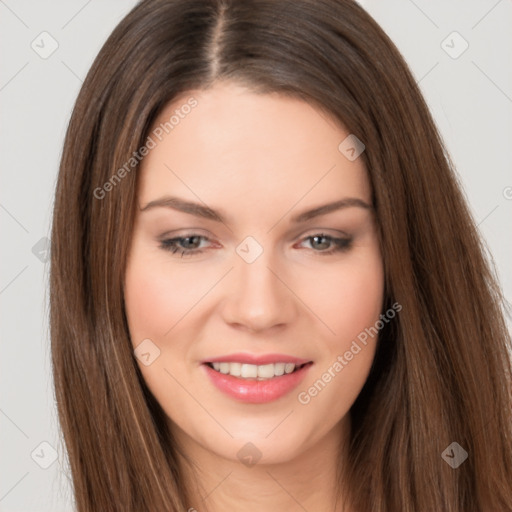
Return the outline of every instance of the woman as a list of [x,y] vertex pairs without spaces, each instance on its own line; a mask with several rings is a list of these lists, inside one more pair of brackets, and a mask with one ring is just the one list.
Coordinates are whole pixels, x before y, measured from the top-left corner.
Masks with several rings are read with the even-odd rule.
[[412,75],[392,42],[356,2],[336,0],[307,1],[143,0],[122,20],[102,49],[85,80],[69,124],[57,186],[53,226],[51,277],[51,336],[56,397],[71,468],[78,511],[289,510],[362,512],[373,511],[512,511],[512,442],[510,341],[501,313],[502,297],[441,140]]

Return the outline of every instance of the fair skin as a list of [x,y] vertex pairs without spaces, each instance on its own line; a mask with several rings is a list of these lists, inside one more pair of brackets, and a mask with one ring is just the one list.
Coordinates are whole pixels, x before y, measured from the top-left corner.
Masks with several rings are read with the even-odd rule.
[[[257,94],[238,85],[222,83],[206,91],[192,91],[167,105],[154,126],[166,121],[192,95],[199,103],[145,156],[140,169],[137,212],[126,272],[125,303],[133,348],[148,338],[161,353],[147,366],[137,360],[147,386],[166,413],[170,430],[186,455],[198,466],[196,475],[185,469],[192,495],[190,506],[201,512],[274,510],[330,512],[344,510],[338,505],[335,509],[336,469],[345,456],[344,443],[351,431],[349,410],[366,381],[375,353],[375,340],[371,341],[338,372],[331,369],[362,331],[376,323],[381,312],[384,281],[382,261],[371,203],[371,190],[362,157],[350,162],[337,147],[350,134],[325,114],[304,101],[276,94]],[[221,392],[206,375],[204,361],[236,352],[253,355],[283,354],[311,361],[303,382],[285,395],[265,403],[248,403]],[[150,202],[172,195],[222,213],[223,223],[160,205],[142,210]],[[361,201],[296,224],[292,219],[300,213],[348,197]],[[264,251],[249,264],[236,249],[250,235],[258,244],[244,247],[254,254],[258,246]],[[330,368],[331,377],[319,393],[306,393]],[[176,253],[161,246],[160,241],[183,236]],[[335,238],[352,240],[339,251],[325,254],[336,247]],[[261,457],[255,464],[244,463],[239,452]],[[180,255],[186,249],[202,253]]]

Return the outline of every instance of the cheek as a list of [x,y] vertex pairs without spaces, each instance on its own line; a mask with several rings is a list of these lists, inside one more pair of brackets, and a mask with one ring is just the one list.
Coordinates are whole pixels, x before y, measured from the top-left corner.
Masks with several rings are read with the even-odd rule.
[[161,257],[158,262],[150,256],[135,253],[127,266],[125,282],[125,300],[126,312],[131,335],[134,344],[145,338],[151,338],[160,339],[181,319],[200,296],[197,283],[191,281],[189,272],[172,271]]
[[384,281],[382,264],[379,255],[376,253],[367,258],[343,263],[336,269],[326,267],[317,271],[314,279],[310,279],[303,284],[304,293],[307,298],[307,304],[326,326],[324,339],[329,340],[330,345],[340,348],[359,334],[363,330],[377,321],[381,312],[384,288]]
[[[327,327],[321,339],[323,344],[319,351],[322,355],[310,376],[301,388],[298,398],[300,403],[304,405],[312,403],[314,408],[330,409],[332,424],[345,414],[360,392],[368,376],[374,357],[378,335],[369,336],[368,331],[375,326],[379,319],[382,311],[384,284],[383,268],[379,253],[376,250],[363,259],[348,260],[333,272],[331,268],[323,276],[320,272],[309,286],[308,295],[308,305]],[[318,284],[322,279],[326,284],[319,288]]]
[[172,288],[165,286],[165,277],[161,275],[156,276],[154,270],[150,270],[137,263],[127,269],[125,288],[125,303],[128,322],[134,346],[144,338],[156,338],[172,326],[171,312],[175,310]]
[[[166,371],[174,375],[188,371],[183,365],[176,365],[176,361],[185,361],[190,345],[186,336],[180,336],[177,332],[185,322],[176,327],[200,296],[198,286],[191,285],[189,272],[171,271],[165,259],[151,251],[140,250],[135,246],[127,265],[125,277],[125,308],[132,345],[134,349],[145,340],[150,339],[157,348],[150,344],[146,345],[151,354],[159,354],[146,366],[142,360],[136,360],[146,384],[160,404],[166,404],[165,408],[168,413],[186,409],[190,405],[180,391],[179,387]],[[172,338],[172,343],[168,344],[163,340]],[[174,396],[173,400],[169,402],[169,396]]]

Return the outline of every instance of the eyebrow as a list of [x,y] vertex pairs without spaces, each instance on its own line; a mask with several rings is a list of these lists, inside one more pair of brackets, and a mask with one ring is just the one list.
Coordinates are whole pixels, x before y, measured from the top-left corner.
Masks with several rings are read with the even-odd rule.
[[[189,201],[173,196],[167,196],[151,201],[139,210],[145,212],[158,207],[164,207],[169,208],[189,214],[222,223],[226,222],[225,216],[205,205]],[[347,197],[334,202],[319,206],[313,208],[296,215],[291,218],[291,223],[296,224],[305,222],[313,218],[339,210],[351,207],[357,207],[369,210],[372,210],[372,206],[359,198],[351,197]]]

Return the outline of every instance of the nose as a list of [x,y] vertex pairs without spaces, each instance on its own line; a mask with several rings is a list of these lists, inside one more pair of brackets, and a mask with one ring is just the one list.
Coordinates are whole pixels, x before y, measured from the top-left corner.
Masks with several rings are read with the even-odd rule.
[[297,303],[293,291],[293,283],[289,283],[289,272],[285,275],[276,268],[269,255],[270,251],[265,251],[253,263],[247,263],[241,259],[235,263],[235,267],[230,274],[222,310],[224,321],[234,327],[255,332],[265,331],[278,326],[282,328],[287,324],[291,324],[298,313]]

